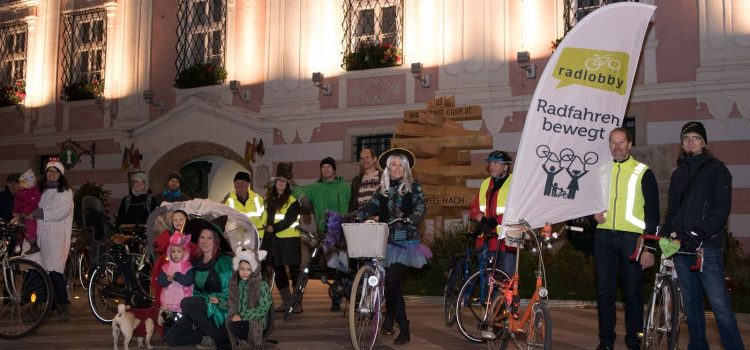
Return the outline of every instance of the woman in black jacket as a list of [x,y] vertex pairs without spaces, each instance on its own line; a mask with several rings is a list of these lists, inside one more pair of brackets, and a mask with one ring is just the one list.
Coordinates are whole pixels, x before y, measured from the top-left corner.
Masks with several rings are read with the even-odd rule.
[[126,224],[140,224],[145,225],[149,215],[159,204],[153,198],[148,188],[148,178],[143,172],[138,172],[132,176],[131,182],[131,186],[129,195],[123,198],[120,204],[116,221],[117,227]]

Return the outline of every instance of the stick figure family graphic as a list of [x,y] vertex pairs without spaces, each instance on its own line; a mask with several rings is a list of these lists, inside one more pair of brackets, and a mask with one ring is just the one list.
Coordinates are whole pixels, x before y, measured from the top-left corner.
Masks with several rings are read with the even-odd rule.
[[[569,148],[562,149],[558,154],[551,151],[549,146],[543,144],[537,147],[536,153],[539,158],[545,159],[542,168],[547,174],[544,190],[544,195],[547,196],[574,200],[579,187],[579,180],[589,172],[586,167],[597,163],[599,158],[598,154],[594,152],[588,152],[581,157]],[[567,186],[563,188],[563,184],[555,181],[556,176],[564,170],[569,176],[570,180]]]

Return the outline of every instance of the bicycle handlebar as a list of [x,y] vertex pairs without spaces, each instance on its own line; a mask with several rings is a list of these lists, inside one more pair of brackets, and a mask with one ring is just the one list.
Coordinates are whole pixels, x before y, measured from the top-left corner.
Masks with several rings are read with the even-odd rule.
[[[637,241],[635,249],[633,254],[629,258],[629,260],[639,262],[641,253],[645,249],[656,251],[658,248],[649,247],[645,246],[645,240],[654,241],[658,241],[662,239],[670,239],[670,238],[649,234],[641,234]],[[702,271],[703,249],[699,248],[695,253],[678,251],[676,254],[689,255],[696,255],[696,264],[689,267],[691,271]]]

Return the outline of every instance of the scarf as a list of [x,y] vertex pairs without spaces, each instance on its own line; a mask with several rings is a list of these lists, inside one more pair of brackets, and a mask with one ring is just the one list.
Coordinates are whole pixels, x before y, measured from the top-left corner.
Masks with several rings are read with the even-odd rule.
[[58,188],[59,184],[59,181],[52,181],[46,180],[45,183],[45,189],[47,189]]
[[164,189],[163,193],[161,194],[165,197],[179,198],[181,195],[181,191],[182,190],[178,189],[174,191],[169,191],[169,189]]

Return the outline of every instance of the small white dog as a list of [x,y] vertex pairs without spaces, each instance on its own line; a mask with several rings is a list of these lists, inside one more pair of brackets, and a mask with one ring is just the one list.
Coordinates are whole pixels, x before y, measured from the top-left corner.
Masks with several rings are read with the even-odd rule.
[[[123,345],[125,350],[129,350],[129,344],[133,336],[134,330],[140,325],[141,320],[137,318],[133,312],[129,311],[125,304],[118,304],[118,312],[112,322],[112,329],[114,341],[114,349],[118,350],[118,340],[121,332],[123,336]],[[146,331],[145,341],[147,349],[152,349],[151,338],[154,332],[154,321],[150,318],[146,318],[144,324]],[[138,337],[138,348],[143,347],[143,337]]]

